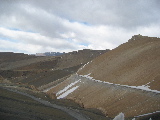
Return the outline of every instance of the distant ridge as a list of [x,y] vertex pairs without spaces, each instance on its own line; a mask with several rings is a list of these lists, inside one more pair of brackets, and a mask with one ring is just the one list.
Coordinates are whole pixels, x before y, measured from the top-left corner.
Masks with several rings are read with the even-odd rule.
[[65,52],[62,53],[58,52],[47,52],[43,53],[36,53],[35,56],[59,56],[65,54]]

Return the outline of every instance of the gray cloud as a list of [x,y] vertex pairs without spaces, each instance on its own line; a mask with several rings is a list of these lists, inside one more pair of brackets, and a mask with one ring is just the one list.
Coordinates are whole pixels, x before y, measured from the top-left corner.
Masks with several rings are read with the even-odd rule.
[[54,0],[50,0],[47,2],[42,0],[37,3],[37,1],[32,0],[32,5],[33,3],[36,7],[43,8],[48,12],[66,18],[70,20],[74,20],[82,22],[87,22],[91,24],[101,24],[116,25],[126,27],[130,27],[149,24],[159,21],[159,19],[156,19],[160,17],[158,14],[160,10],[158,6],[160,2],[158,1],[160,0],[135,0],[137,1],[129,0],[111,0],[113,1],[107,0],[99,0],[101,1],[93,0],[82,1],[76,0],[60,0],[62,1]]
[[[81,49],[85,48],[98,49],[111,49],[128,40],[132,35],[137,34],[160,37],[159,31],[160,29],[160,14],[159,16],[160,8],[159,6],[160,2],[159,0],[135,0],[137,1],[129,0],[86,0],[84,1],[76,0],[15,0],[0,0],[0,27],[3,28],[0,32],[0,41],[6,44],[11,41],[8,39],[16,39],[19,43],[23,44],[27,44],[34,47],[34,45],[40,46],[32,52],[48,50],[49,51],[53,50],[56,51],[65,51]],[[10,34],[4,35],[3,29],[7,29],[11,32],[14,32],[17,28],[18,30],[13,36]],[[9,40],[8,42],[4,42],[4,37]],[[27,47],[25,51],[30,52]],[[3,44],[3,49],[0,48],[2,52],[4,48]],[[22,35],[20,31],[24,32]]]

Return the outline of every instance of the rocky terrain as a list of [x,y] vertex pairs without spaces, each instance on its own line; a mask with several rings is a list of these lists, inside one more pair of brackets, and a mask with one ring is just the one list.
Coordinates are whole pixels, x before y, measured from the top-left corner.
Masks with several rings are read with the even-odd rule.
[[68,78],[71,74],[76,73],[78,69],[89,61],[98,56],[108,51],[109,50],[101,50],[97,51],[89,50],[80,50],[82,51],[68,53],[61,56],[44,56],[46,57],[38,56],[28,55],[20,53],[2,52],[0,54],[0,93],[1,91],[0,100],[0,118],[3,120],[15,120],[19,119],[34,120],[40,120],[53,119],[62,120],[60,119],[72,120],[76,119],[83,120],[91,119],[96,120],[97,118],[106,119],[106,117],[99,111],[95,109],[85,109],[80,106],[71,100],[58,100],[52,99],[57,97],[53,94],[48,94],[41,92],[45,89],[54,85],[56,85]]
[[[127,42],[110,51],[111,50],[91,50],[85,49],[64,54],[60,56],[37,56],[14,53],[0,53],[0,69],[1,109],[0,114],[3,119],[38,119],[78,119],[109,120],[111,119],[118,120],[115,116],[119,115],[121,120],[125,115],[125,120],[150,120],[148,119],[156,120],[160,120],[160,52],[160,38],[143,36],[141,35],[135,35]],[[23,118],[20,117],[24,114]]]
[[134,86],[149,85],[151,89],[160,91],[160,87],[158,83],[160,83],[160,63],[160,39],[158,38],[147,37],[139,35],[135,36],[133,36],[128,42],[109,52],[108,53],[103,55],[96,59],[91,63],[85,66],[85,69],[82,70],[77,73],[80,74],[85,75],[90,73],[92,74],[89,75],[98,80],[105,81],[117,84],[121,84],[125,85]]
[[107,116],[112,118],[121,112],[124,113],[126,118],[147,119],[151,118],[154,119],[160,119],[160,63],[160,38],[148,37],[147,36],[135,35],[128,42],[123,44],[116,48],[100,56],[89,62],[79,69],[78,72],[59,84],[50,89],[46,90],[47,93],[55,93],[58,99],[64,99],[64,98],[73,100],[78,103],[82,106],[86,108],[96,108],[102,111]]
[[82,50],[80,51],[67,53],[61,56],[55,57],[57,56],[49,56],[41,57],[33,56],[17,53],[0,53],[1,58],[0,59],[1,63],[0,64],[0,74],[1,78],[6,78],[15,83],[17,83],[22,84],[20,83],[32,85],[37,88],[57,80],[63,78],[65,78],[70,75],[74,73],[82,66],[89,61],[98,56],[108,51],[109,50]]

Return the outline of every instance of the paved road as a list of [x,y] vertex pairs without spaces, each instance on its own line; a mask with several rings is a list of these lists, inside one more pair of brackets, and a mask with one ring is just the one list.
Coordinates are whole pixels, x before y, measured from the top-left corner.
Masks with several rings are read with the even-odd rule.
[[87,116],[83,115],[79,112],[78,111],[78,110],[73,109],[62,106],[61,106],[54,104],[51,103],[42,99],[38,98],[36,98],[36,97],[23,92],[15,90],[15,89],[0,87],[2,88],[16,93],[29,97],[36,101],[45,105],[51,107],[61,110],[67,113],[78,120],[89,120],[89,118]]

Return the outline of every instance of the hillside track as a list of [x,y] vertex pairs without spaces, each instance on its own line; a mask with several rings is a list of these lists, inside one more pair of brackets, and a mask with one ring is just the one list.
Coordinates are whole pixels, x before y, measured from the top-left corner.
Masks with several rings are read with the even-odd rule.
[[0,87],[1,88],[12,92],[26,96],[44,105],[50,107],[58,109],[65,112],[71,116],[78,120],[89,120],[89,118],[87,116],[83,115],[77,110],[73,109],[58,105],[54,104],[51,103],[47,101],[40,98],[38,98],[34,96],[28,94],[17,90],[12,88],[2,87]]

